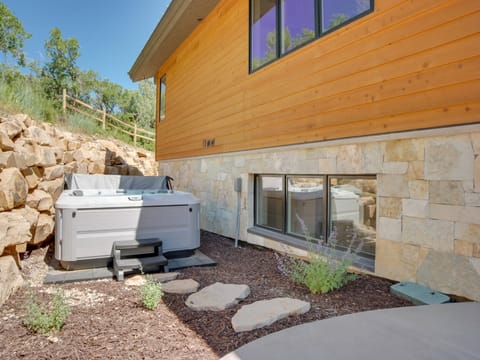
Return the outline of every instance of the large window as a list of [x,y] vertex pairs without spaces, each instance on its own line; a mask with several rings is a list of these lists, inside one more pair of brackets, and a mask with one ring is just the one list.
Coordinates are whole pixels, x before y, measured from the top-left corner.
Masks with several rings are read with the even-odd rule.
[[372,11],[373,7],[373,0],[250,0],[250,71],[253,71],[267,64],[316,38],[320,37],[329,32]]
[[161,121],[165,119],[166,113],[166,77],[165,75],[161,77],[159,85],[159,121]]
[[308,247],[307,240],[319,244],[329,243],[340,251],[359,249],[359,254],[366,259],[374,259],[375,253],[376,225],[376,176],[336,176],[264,175],[255,175],[255,226],[280,234],[284,240],[291,239],[294,244],[303,244]]

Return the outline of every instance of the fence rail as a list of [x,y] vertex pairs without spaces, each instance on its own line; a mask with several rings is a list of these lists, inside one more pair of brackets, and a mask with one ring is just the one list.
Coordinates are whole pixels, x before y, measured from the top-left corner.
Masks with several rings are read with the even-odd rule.
[[62,107],[64,114],[68,108],[69,109],[85,116],[93,119],[102,124],[102,129],[105,130],[107,126],[115,129],[127,135],[132,137],[134,146],[137,146],[137,140],[142,139],[154,143],[155,139],[155,133],[138,127],[137,124],[129,124],[117,118],[103,110],[96,109],[82,101],[71,96],[67,95],[65,88],[62,94]]

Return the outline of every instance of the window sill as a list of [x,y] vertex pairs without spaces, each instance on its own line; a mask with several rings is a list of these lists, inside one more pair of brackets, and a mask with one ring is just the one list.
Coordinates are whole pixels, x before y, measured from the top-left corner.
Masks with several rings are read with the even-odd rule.
[[[260,236],[268,238],[272,240],[299,248],[305,250],[311,250],[306,241],[301,240],[292,236],[281,233],[276,232],[262,227],[255,226],[247,229],[247,232]],[[375,261],[371,259],[363,257],[359,255],[353,265],[358,268],[374,272]],[[345,252],[338,250],[336,252],[337,257],[340,258]]]

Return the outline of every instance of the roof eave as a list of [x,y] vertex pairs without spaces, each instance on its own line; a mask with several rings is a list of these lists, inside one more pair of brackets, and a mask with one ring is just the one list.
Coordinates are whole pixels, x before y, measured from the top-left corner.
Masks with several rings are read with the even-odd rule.
[[135,82],[155,76],[158,69],[170,56],[178,47],[194,30],[197,26],[213,9],[220,0],[173,0],[164,15],[161,19],[134,63],[129,72],[130,79]]

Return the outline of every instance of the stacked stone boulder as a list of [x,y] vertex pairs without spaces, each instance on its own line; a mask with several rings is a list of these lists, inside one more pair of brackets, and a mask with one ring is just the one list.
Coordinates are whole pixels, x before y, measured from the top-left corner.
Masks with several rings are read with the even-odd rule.
[[22,266],[19,254],[26,251],[27,245],[39,246],[53,237],[55,224],[55,202],[63,188],[64,174],[72,173],[135,175],[156,175],[156,167],[152,154],[144,150],[139,150],[115,140],[100,139],[93,136],[77,134],[62,130],[50,124],[35,120],[24,114],[0,116],[0,305],[21,283],[21,277],[18,269]]

